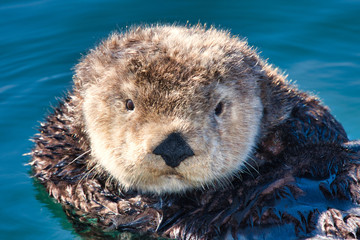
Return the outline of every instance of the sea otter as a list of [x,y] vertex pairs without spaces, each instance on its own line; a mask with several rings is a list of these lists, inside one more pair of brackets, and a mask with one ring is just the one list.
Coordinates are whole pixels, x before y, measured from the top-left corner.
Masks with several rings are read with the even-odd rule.
[[129,29],[126,33],[114,33],[89,53],[76,65],[73,88],[41,125],[39,133],[35,137],[31,163],[33,174],[46,188],[50,195],[62,204],[67,214],[80,234],[89,237],[119,237],[118,232],[135,232],[143,236],[185,239],[295,238],[327,237],[360,238],[360,184],[360,144],[349,140],[343,128],[316,97],[300,91],[286,81],[286,77],[265,61],[245,42],[225,31],[199,26],[149,26]]

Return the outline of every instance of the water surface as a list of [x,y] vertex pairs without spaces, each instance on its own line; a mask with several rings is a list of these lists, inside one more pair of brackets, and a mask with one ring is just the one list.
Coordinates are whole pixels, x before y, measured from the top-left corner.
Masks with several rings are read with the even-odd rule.
[[134,24],[173,23],[184,24],[188,22],[194,24],[200,22],[231,30],[233,34],[246,37],[251,45],[255,45],[264,57],[284,71],[296,82],[299,88],[317,94],[344,126],[351,139],[360,139],[360,1],[340,0],[270,1],[263,0],[249,1],[230,0],[220,1],[211,0],[195,1],[188,0],[178,1],[150,1],[138,0],[68,1],[64,0],[38,1],[3,0],[0,4],[0,159],[0,239],[74,239],[78,238],[67,221],[59,205],[55,204],[47,196],[29,177],[29,167],[23,166],[29,159],[21,155],[31,150],[32,144],[28,139],[36,133],[36,126],[51,109],[49,105],[56,105],[56,97],[62,97],[71,85],[72,68],[83,54],[114,30],[122,31]]

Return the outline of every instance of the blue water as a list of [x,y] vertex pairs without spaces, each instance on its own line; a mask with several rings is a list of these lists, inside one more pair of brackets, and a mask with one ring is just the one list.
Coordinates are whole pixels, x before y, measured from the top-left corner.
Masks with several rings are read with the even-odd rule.
[[28,157],[21,156],[32,148],[32,143],[28,140],[36,131],[38,124],[50,110],[49,106],[56,104],[56,96],[61,97],[71,85],[72,68],[81,56],[113,30],[121,31],[134,24],[164,23],[195,24],[199,22],[231,30],[232,33],[247,38],[250,44],[258,48],[262,56],[286,72],[299,88],[317,94],[344,126],[351,139],[360,139],[360,0],[339,0],[267,1],[213,0],[193,1],[189,0],[175,1],[122,0],[78,1],[55,0],[51,1],[33,1],[1,0],[0,6],[0,172],[0,239],[74,239],[78,238],[67,221],[58,204],[54,204],[47,196],[29,177],[29,167],[23,165],[28,161]]

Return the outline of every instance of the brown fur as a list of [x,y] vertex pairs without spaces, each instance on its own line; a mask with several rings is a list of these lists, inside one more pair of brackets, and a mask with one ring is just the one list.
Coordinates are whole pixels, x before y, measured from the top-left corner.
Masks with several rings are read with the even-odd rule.
[[[144,29],[140,28],[122,35],[114,34],[88,55],[83,60],[76,68],[75,83],[84,104],[78,106],[84,117],[85,127],[90,140],[94,162],[116,179],[125,189],[134,188],[140,190],[161,193],[182,191],[211,185],[218,181],[228,181],[236,171],[241,170],[247,157],[252,152],[258,133],[263,109],[261,101],[261,83],[270,73],[263,70],[265,65],[249,47],[246,43],[230,37],[227,33],[211,29],[207,31],[199,27],[193,28],[156,27]],[[152,153],[155,147],[172,132],[180,132],[195,152],[194,156],[185,160],[176,170],[167,166],[161,157]],[[133,113],[128,112],[124,106],[126,99],[132,99],[136,107]],[[214,110],[220,101],[224,102],[224,113],[219,117],[215,116]]]
[[[339,173],[337,185],[348,183],[344,191],[352,191],[348,199],[356,198],[357,183],[352,184],[347,176],[350,171],[357,171],[357,165],[350,165],[351,160],[358,159],[358,151],[344,145],[349,140],[341,126],[315,98],[299,91],[285,81],[285,77],[277,70],[262,60],[246,42],[230,36],[227,32],[199,27],[154,26],[133,29],[123,34],[115,33],[93,50],[77,65],[74,80],[74,88],[64,103],[48,118],[36,140],[32,163],[35,174],[47,188],[51,195],[64,204],[71,219],[82,214],[98,218],[100,228],[121,229],[179,238],[186,238],[187,234],[200,239],[210,238],[232,231],[234,235],[249,224],[258,225],[294,223],[296,235],[309,234],[315,229],[319,211],[316,207],[305,213],[307,221],[299,221],[287,208],[275,211],[274,202],[278,194],[287,199],[286,190],[297,199],[306,194],[306,190],[296,185],[299,178],[315,178],[326,179],[332,174]],[[176,168],[167,166],[161,156],[151,153],[171,132],[180,132],[195,154],[187,158]],[[323,184],[320,190],[329,197],[338,196]],[[128,99],[133,100],[136,108],[129,112],[125,105]],[[219,102],[223,102],[223,110],[219,116],[214,113]],[[210,219],[203,225],[198,219],[206,216]],[[322,221],[329,222],[330,211]],[[251,173],[253,178],[241,173],[245,171]],[[76,209],[82,213],[73,214],[71,208]],[[338,169],[348,169],[342,175]]]

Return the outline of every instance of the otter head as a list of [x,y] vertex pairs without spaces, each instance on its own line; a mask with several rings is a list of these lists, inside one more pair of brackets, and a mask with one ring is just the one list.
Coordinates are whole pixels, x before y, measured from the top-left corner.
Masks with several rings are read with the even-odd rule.
[[230,37],[228,33],[212,29],[206,30],[200,27],[168,27],[137,28],[124,34],[114,34],[87,55],[76,67],[75,89],[81,93],[82,102],[81,109],[85,124],[85,132],[89,136],[93,160],[125,188],[131,188],[147,192],[165,193],[170,192],[178,192],[223,182],[241,172],[255,144],[260,129],[263,112],[260,83],[264,77],[263,64],[254,51],[237,38]]

